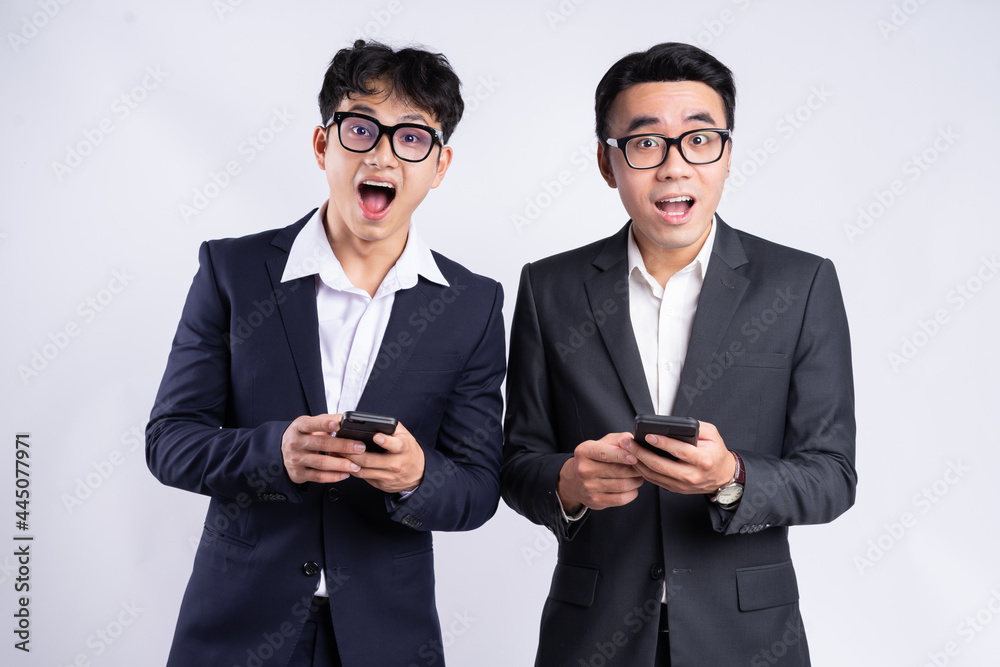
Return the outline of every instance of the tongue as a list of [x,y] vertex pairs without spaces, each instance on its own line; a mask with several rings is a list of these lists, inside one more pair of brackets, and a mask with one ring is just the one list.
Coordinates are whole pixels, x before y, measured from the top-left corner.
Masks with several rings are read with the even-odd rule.
[[668,214],[672,214],[683,215],[691,206],[691,201],[677,201],[675,202],[659,202],[658,206],[660,210]]
[[388,188],[374,186],[362,185],[359,189],[359,194],[363,205],[366,210],[373,213],[379,213],[387,208],[392,198]]

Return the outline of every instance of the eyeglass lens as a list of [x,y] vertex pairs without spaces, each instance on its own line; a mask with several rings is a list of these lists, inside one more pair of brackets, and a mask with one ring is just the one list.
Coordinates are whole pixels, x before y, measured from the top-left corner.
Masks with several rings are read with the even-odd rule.
[[[413,127],[399,127],[391,135],[392,147],[396,155],[401,159],[411,161],[420,161],[427,157],[434,143],[434,136],[424,129]],[[368,119],[357,117],[347,117],[342,119],[339,125],[339,138],[346,149],[358,152],[365,152],[373,148],[381,135],[381,130],[377,125]]]
[[[683,158],[691,164],[704,164],[714,162],[721,157],[725,142],[721,133],[713,131],[699,131],[693,133],[682,135],[677,145]],[[670,142],[662,137],[654,135],[641,135],[630,139],[625,146],[626,156],[630,164],[639,169],[656,167],[665,161]]]

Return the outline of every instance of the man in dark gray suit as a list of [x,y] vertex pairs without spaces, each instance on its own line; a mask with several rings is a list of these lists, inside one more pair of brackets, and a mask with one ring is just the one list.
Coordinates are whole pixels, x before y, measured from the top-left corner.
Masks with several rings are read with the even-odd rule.
[[[788,526],[829,522],[853,505],[856,489],[854,396],[847,320],[834,265],[828,260],[757,238],[726,225],[715,213],[730,167],[735,90],[731,71],[712,56],[691,45],[667,43],[621,58],[600,81],[596,96],[598,159],[603,178],[618,191],[631,220],[620,231],[604,240],[527,265],[523,268],[512,328],[502,492],[507,503],[530,520],[549,527],[559,539],[558,560],[542,616],[537,665],[546,667],[620,665],[809,665],[787,535]],[[631,438],[634,416],[647,413],[693,417],[701,422],[697,445],[651,435],[643,448]]]

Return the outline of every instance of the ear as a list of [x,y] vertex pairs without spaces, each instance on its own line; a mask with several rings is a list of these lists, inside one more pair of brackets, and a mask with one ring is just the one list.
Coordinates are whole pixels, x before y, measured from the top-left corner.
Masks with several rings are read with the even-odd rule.
[[436,166],[436,172],[430,187],[435,189],[441,183],[452,160],[453,156],[453,149],[449,146],[442,146],[441,150],[439,154]]
[[726,168],[726,177],[728,178],[730,172],[731,164],[732,152],[733,148],[732,135],[730,135],[730,141],[727,143],[725,160]]
[[610,161],[610,156],[606,145],[602,143],[598,143],[597,150],[597,155],[598,165],[602,176],[607,183],[612,188],[617,188],[617,184]]
[[313,139],[312,141],[315,158],[320,169],[325,171],[325,154],[327,147],[327,132],[325,128],[317,126],[314,131]]

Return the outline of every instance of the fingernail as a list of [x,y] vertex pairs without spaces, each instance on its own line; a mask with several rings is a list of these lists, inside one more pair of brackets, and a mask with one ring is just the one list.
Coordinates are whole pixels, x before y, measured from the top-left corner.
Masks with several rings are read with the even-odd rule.
[[351,467],[351,471],[353,472],[357,472],[360,470],[360,466],[352,462]]
[[626,461],[630,464],[634,464],[637,462],[637,458],[631,454],[626,455]]
[[354,450],[358,453],[363,453],[366,449],[364,444],[360,443],[358,443],[354,445]]

